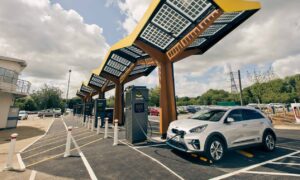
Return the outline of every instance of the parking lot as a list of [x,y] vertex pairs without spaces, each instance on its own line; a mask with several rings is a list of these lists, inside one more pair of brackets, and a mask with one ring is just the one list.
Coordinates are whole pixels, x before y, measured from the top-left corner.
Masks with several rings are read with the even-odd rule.
[[[21,155],[27,168],[37,172],[36,179],[43,179],[39,174],[48,174],[59,178],[88,179],[96,178],[101,179],[160,179],[162,176],[165,179],[238,179],[244,178],[249,179],[298,179],[300,176],[300,130],[277,130],[278,140],[278,147],[273,153],[267,153],[259,148],[255,148],[245,149],[241,151],[232,151],[227,153],[222,162],[216,164],[212,164],[206,161],[206,158],[194,154],[192,155],[183,153],[170,149],[165,143],[154,140],[133,146],[127,143],[125,139],[125,129],[120,126],[119,141],[119,146],[112,146],[113,142],[113,129],[109,129],[110,138],[106,139],[103,138],[103,128],[99,135],[86,128],[81,126],[73,116],[61,118],[56,118],[48,132],[45,136],[25,150]],[[63,158],[65,149],[66,137],[66,126],[74,126],[72,134],[79,147],[77,150],[73,144],[71,150],[72,157]],[[158,122],[156,118],[149,117],[151,121],[152,136],[154,139],[158,129]]]

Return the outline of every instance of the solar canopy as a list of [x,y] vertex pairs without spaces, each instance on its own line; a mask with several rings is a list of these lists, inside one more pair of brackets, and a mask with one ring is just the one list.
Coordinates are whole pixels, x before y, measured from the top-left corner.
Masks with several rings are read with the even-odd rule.
[[101,66],[92,73],[102,76],[103,74],[116,79],[120,79],[123,74],[128,75],[127,71],[130,71],[129,76],[140,74],[147,75],[155,69],[155,65],[151,65],[137,66],[137,62],[151,58],[148,53],[138,47],[136,41],[141,41],[155,49],[168,55],[169,59],[171,59],[178,54],[178,45],[184,46],[189,38],[191,32],[200,25],[199,22],[207,21],[206,18],[215,11],[219,12],[218,18],[198,36],[187,46],[182,48],[185,51],[194,50],[192,55],[197,54],[201,54],[206,51],[253,14],[260,8],[259,3],[237,0],[157,0],[153,0],[149,8],[140,22],[135,29],[132,34],[122,40],[111,47]]

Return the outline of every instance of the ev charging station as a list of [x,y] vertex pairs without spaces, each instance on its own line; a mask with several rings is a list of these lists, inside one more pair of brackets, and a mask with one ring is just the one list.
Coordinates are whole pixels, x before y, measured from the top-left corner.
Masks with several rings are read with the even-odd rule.
[[94,107],[95,111],[95,128],[97,128],[98,124],[98,117],[102,118],[101,119],[101,127],[105,126],[104,125],[104,121],[106,113],[105,114],[106,104],[106,99],[97,99],[96,98]]
[[125,119],[126,137],[127,141],[132,144],[142,142],[146,140],[147,140],[148,117],[148,95],[149,91],[146,87],[142,86],[130,86],[126,88],[125,93]]
[[86,120],[86,116],[92,116],[93,104],[94,103],[85,103],[84,106],[84,123]]

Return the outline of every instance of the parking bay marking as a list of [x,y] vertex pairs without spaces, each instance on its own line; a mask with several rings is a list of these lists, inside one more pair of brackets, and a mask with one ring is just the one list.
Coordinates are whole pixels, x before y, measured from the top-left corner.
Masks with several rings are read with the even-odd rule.
[[286,173],[271,172],[256,171],[246,171],[242,173],[252,174],[256,174],[269,175],[284,176],[291,176],[300,177],[300,174]]
[[251,153],[247,152],[243,150],[238,150],[237,152],[242,155],[246,156],[248,158],[252,158],[255,156]]
[[290,153],[270,160],[268,160],[266,161],[261,163],[255,164],[253,165],[239,170],[229,173],[210,179],[213,180],[219,180],[234,176],[235,175],[237,175],[241,173],[249,172],[249,170],[253,169],[260,166],[282,159],[287,157],[292,156],[299,153],[300,151],[297,151]]
[[[39,161],[28,165],[25,167],[30,167],[41,163],[49,160],[53,159],[62,155],[64,155],[64,151],[63,153],[58,154],[45,159]],[[80,146],[79,147],[81,148],[93,143],[97,142],[103,139],[104,138],[100,138],[100,139],[95,140]],[[76,150],[76,147],[72,149],[69,151],[73,151]]]
[[[58,148],[66,145],[65,144],[65,143],[62,144],[54,147],[41,152],[39,152],[35,154],[28,156],[22,159],[25,160],[32,157],[45,153]],[[93,134],[85,137],[83,137],[79,139],[76,140],[78,141],[94,136],[98,136]]]
[[[22,153],[26,153],[40,148],[44,147],[44,146],[53,144],[58,143],[61,141],[64,141],[65,139],[66,138],[63,139],[49,143],[36,147],[28,150]],[[87,132],[80,134],[81,135],[90,133],[92,132],[87,131]],[[79,136],[79,135],[75,135],[77,136],[73,136],[75,137]]]
[[123,144],[124,144],[136,151],[149,158],[153,161],[157,163],[166,169],[171,173],[177,177],[182,180],[184,180],[184,178],[183,178],[168,167],[156,159],[141,151],[134,147],[129,145],[126,143],[122,141],[118,141],[121,142]]

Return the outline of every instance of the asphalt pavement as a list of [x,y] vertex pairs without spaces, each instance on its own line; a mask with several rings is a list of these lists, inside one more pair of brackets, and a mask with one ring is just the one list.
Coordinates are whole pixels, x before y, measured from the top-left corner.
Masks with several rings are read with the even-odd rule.
[[[157,142],[154,138],[158,137],[159,123],[156,117],[149,117],[151,118],[148,134],[150,141],[136,145],[128,144],[125,138],[125,128],[119,127],[119,146],[113,146],[113,129],[109,128],[109,138],[104,140],[103,136],[104,129],[101,129],[101,133],[97,136],[96,131],[92,132],[78,123],[78,119],[71,116],[62,118],[56,118],[48,132],[44,137],[32,145],[21,154],[24,162],[28,169],[36,170],[38,172],[36,178],[37,180],[39,172],[52,175],[56,177],[76,179],[91,179],[95,178],[102,179],[208,179],[214,178],[219,179],[282,179],[300,179],[300,131],[292,130],[277,130],[278,140],[278,148],[273,152],[269,153],[265,152],[259,148],[250,148],[239,151],[231,151],[227,153],[222,162],[215,164],[211,164],[203,157],[179,152],[171,149],[163,142]],[[63,157],[67,135],[66,126],[73,126],[72,134],[80,149],[75,148],[74,143],[72,143],[71,157]]]

